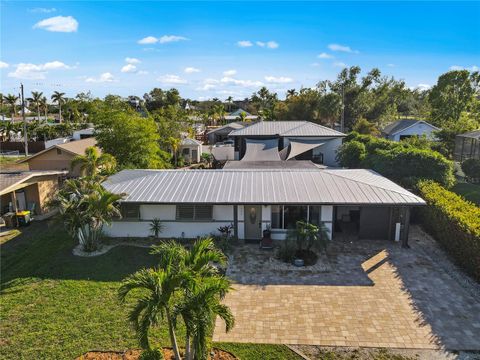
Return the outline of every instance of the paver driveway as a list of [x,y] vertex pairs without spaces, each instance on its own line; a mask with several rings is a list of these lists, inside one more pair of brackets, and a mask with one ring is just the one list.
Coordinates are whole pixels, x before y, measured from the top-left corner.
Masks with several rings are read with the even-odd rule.
[[[217,320],[213,341],[300,344],[314,345],[413,348],[424,349],[443,348],[461,350],[480,350],[480,300],[475,286],[460,283],[461,278],[453,276],[452,270],[438,264],[446,261],[425,234],[417,229],[413,231],[411,238],[412,249],[402,249],[396,244],[383,242],[343,243],[336,246],[325,269],[309,273],[295,273],[278,269],[268,253],[262,253],[251,245],[236,249],[229,273],[236,283],[225,301],[231,308],[237,320],[234,329],[226,335],[222,321]],[[249,257],[242,257],[242,252],[247,250]]]

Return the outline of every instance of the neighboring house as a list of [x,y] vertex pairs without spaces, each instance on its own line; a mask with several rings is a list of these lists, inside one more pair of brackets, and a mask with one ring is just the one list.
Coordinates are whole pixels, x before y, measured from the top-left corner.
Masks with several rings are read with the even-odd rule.
[[226,122],[230,122],[239,121],[242,113],[245,113],[245,120],[250,121],[254,121],[258,120],[259,117],[257,115],[253,115],[246,111],[241,108],[240,108],[225,116],[224,119]]
[[28,163],[29,169],[32,170],[64,170],[69,172],[69,176],[75,177],[80,175],[80,170],[78,166],[71,171],[71,162],[74,157],[78,155],[84,155],[87,147],[96,146],[96,141],[94,137],[81,140],[68,142],[68,143],[54,145],[54,146],[39,152],[23,160],[19,161],[19,163]]
[[306,121],[260,121],[249,126],[230,132],[229,137],[235,139],[235,157],[237,160],[248,161],[309,160],[315,163],[330,166],[338,166],[336,159],[336,155],[337,149],[341,146],[343,138],[345,134],[327,127]]
[[389,180],[372,171],[363,169],[313,169],[186,170],[124,170],[108,178],[103,184],[106,189],[117,194],[125,193],[126,197],[121,202],[122,218],[103,230],[111,237],[146,237],[151,235],[149,220],[159,218],[164,226],[161,236],[167,238],[196,238],[218,232],[218,227],[232,224],[235,238],[248,240],[261,240],[263,230],[271,228],[273,240],[285,240],[288,229],[295,229],[297,221],[304,220],[316,224],[323,223],[329,231],[329,238],[346,240],[350,238],[395,240],[407,242],[411,207],[426,204],[422,199]]
[[424,135],[428,138],[433,140],[435,137],[434,132],[440,130],[440,129],[422,120],[412,120],[404,119],[392,123],[388,125],[382,130],[382,134],[385,138],[393,141],[397,141],[414,136],[420,137]]
[[249,122],[232,122],[225,125],[214,129],[207,132],[208,142],[209,144],[213,145],[223,141],[227,140],[229,135],[232,131],[242,129],[246,126],[253,124]]
[[461,162],[467,159],[471,158],[476,159],[480,159],[480,129],[474,131],[462,134],[456,135],[455,139],[454,160]]
[[82,129],[74,131],[72,137],[75,140],[80,140],[88,138],[94,137],[94,129],[93,127],[89,127],[91,128]]
[[194,163],[198,163],[201,161],[202,147],[202,143],[194,139],[186,138],[181,140],[179,148],[180,153],[187,162]]
[[1,215],[6,213],[27,210],[31,211],[37,215],[45,215],[48,211],[48,202],[57,189],[62,179],[67,173],[66,171],[22,171],[20,172],[0,172],[0,211]]

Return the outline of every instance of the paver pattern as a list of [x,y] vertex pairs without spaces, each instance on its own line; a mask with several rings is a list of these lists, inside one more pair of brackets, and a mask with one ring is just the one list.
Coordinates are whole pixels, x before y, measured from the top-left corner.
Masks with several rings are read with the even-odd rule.
[[459,350],[480,350],[480,299],[470,285],[461,283],[444,268],[439,266],[434,251],[428,251],[429,247],[436,246],[423,232],[413,228],[411,238],[412,249],[402,249],[397,243],[376,241],[338,242],[331,248],[329,257],[320,259],[324,262],[317,272],[298,271],[293,268],[289,271],[277,266],[270,253],[258,250],[255,245],[245,245],[235,249],[227,273],[234,281],[234,291],[227,295],[225,303],[231,307],[236,319],[235,328],[226,334],[222,322],[218,318],[213,341],[298,344],[333,346],[352,346],[427,349],[443,348]]

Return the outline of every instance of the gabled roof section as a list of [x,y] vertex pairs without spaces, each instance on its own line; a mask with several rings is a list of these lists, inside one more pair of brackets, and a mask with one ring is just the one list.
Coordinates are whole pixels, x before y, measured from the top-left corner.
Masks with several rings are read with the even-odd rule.
[[466,132],[468,133],[459,134],[456,136],[463,137],[464,137],[476,139],[480,139],[480,130],[474,130],[476,131]]
[[36,177],[55,175],[65,175],[69,172],[65,171],[31,171],[13,172],[15,171],[7,172],[0,172],[0,195],[8,193],[12,191],[20,184],[26,181]]
[[389,180],[372,171],[363,169],[354,170],[306,169],[250,169],[194,170],[124,170],[110,177],[103,185],[106,189],[115,193],[126,193],[125,202],[178,204],[183,203],[231,204],[319,204],[360,205],[425,205],[424,200]]
[[[58,144],[46,149],[39,152],[22,160],[18,161],[18,163],[28,162],[29,160],[54,149],[59,149],[67,152],[75,156],[78,155],[84,155],[87,147],[96,146],[97,142],[95,138],[91,137],[85,139],[72,141],[62,144]],[[97,149],[101,152],[100,148]]]
[[231,131],[236,130],[242,129],[250,123],[240,122],[233,122],[228,124],[227,124],[209,131],[209,132],[206,133],[209,134],[213,133],[227,129],[231,129]]
[[181,140],[181,145],[185,145],[196,146],[202,145],[203,144],[199,141],[195,139],[189,138],[185,138]]
[[404,120],[399,120],[388,125],[384,128],[382,132],[387,135],[395,135],[395,134],[405,130],[420,123],[422,123],[436,130],[440,130],[440,129],[429,123],[425,121],[421,120],[407,119],[402,119]]
[[306,121],[261,121],[242,129],[231,132],[229,136],[269,136],[292,137],[343,137],[345,134],[327,127]]

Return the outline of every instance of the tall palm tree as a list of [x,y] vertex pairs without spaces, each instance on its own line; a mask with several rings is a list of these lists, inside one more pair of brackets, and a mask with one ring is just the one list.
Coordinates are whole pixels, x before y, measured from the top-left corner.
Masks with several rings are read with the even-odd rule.
[[231,112],[231,109],[233,101],[233,97],[231,96],[229,96],[226,100],[228,107],[228,112]]
[[40,120],[40,109],[41,101],[43,96],[43,92],[32,91],[32,97],[28,98],[27,99],[28,102],[36,107],[38,120]]
[[107,153],[102,153],[101,155],[96,147],[92,146],[85,149],[85,155],[78,155],[73,158],[71,162],[71,169],[73,170],[76,166],[80,166],[80,171],[83,176],[91,177],[95,177],[101,172],[107,174],[111,174],[114,170],[116,166],[116,161],[114,157]]
[[289,97],[296,96],[297,94],[297,93],[295,89],[291,89],[287,90],[287,93],[286,98],[288,99]]
[[48,102],[46,97],[44,95],[40,100],[40,105],[44,112],[44,118],[45,124],[48,120]]
[[59,108],[59,121],[62,122],[62,105],[65,101],[65,96],[64,98],[65,93],[55,91],[51,97],[52,101],[57,103],[57,104]]
[[14,121],[14,117],[16,113],[16,105],[19,98],[19,97],[12,94],[8,94],[5,98],[7,105],[8,103],[11,107],[11,119],[12,123]]
[[174,137],[169,137],[168,140],[167,140],[170,145],[172,153],[172,154],[174,157],[174,166],[177,166],[178,154],[179,146],[180,148],[181,139]]
[[6,120],[5,119],[5,118],[4,107],[3,109],[5,102],[5,98],[3,94],[1,92],[0,95],[0,110],[2,114],[2,121]]

